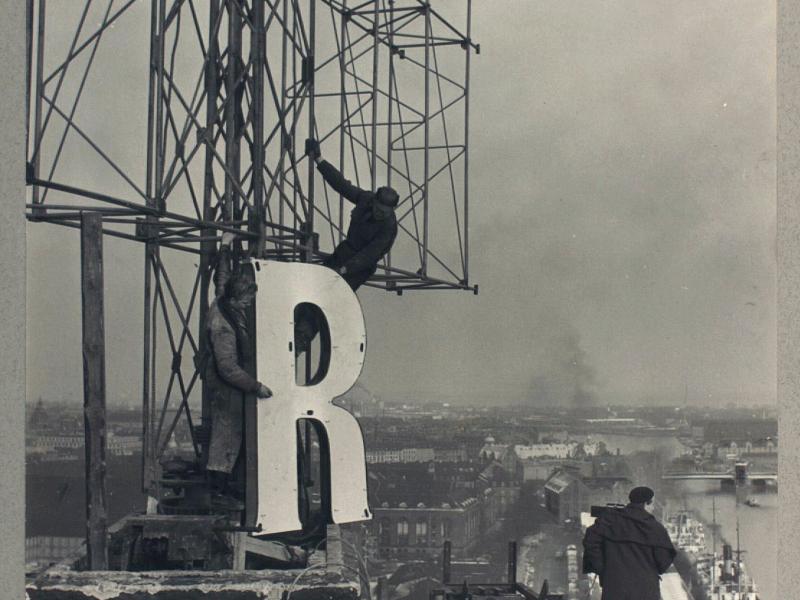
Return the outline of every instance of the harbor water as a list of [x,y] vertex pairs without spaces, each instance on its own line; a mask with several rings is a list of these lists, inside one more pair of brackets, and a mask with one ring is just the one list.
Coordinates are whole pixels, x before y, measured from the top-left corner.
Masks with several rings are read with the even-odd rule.
[[[711,524],[715,507],[718,526],[717,552],[721,552],[722,538],[736,547],[736,527],[738,516],[740,545],[743,551],[742,558],[750,575],[758,585],[760,600],[777,600],[777,544],[778,528],[777,519],[778,495],[772,490],[759,494],[748,489],[722,491],[719,482],[693,481],[658,482],[659,474],[670,461],[685,451],[685,447],[675,438],[667,436],[646,436],[604,435],[599,434],[591,437],[605,442],[609,451],[628,455],[640,452],[656,452],[658,456],[654,468],[648,469],[647,465],[633,460],[635,484],[650,485],[661,491],[661,499],[666,501],[671,508],[686,508],[692,510],[706,523]],[[745,498],[750,496],[757,499],[761,506],[751,507],[744,504]],[[711,540],[709,527],[708,534],[710,546]]]

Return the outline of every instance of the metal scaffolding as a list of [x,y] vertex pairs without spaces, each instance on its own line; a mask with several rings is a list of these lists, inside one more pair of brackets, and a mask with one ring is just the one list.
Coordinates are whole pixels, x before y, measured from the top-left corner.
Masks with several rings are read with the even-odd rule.
[[[203,355],[208,296],[219,237],[225,230],[240,234],[242,254],[285,261],[320,261],[343,238],[348,219],[343,200],[322,185],[303,149],[305,137],[319,138],[324,156],[361,187],[393,186],[400,192],[398,241],[367,285],[394,292],[429,289],[478,291],[469,281],[468,224],[469,57],[480,49],[471,39],[471,0],[444,11],[423,0],[203,0],[86,0],[80,7],[28,0],[27,39],[27,171],[29,220],[80,228],[82,213],[101,213],[103,234],[144,243],[143,488],[157,496],[158,463],[180,421],[187,423],[195,454],[203,452],[189,400],[200,392],[198,361],[184,359]],[[141,95],[141,113],[121,112],[114,99]],[[198,257],[193,273],[167,257],[178,252]]]

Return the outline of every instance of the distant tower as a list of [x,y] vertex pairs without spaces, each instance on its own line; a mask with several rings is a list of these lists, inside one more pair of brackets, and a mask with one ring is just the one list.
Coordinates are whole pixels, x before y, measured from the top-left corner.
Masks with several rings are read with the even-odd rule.
[[34,431],[44,429],[47,424],[47,414],[40,396],[29,419],[28,425],[30,430]]

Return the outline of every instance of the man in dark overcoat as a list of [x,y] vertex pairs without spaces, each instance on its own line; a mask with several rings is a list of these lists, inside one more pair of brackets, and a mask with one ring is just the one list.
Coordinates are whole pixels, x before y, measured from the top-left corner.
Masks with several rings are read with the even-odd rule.
[[250,335],[246,322],[246,310],[254,300],[257,289],[251,269],[231,270],[231,243],[234,235],[225,233],[218,256],[219,260],[214,278],[216,293],[216,298],[209,307],[206,324],[206,333],[210,348],[205,370],[205,381],[211,393],[210,402],[211,431],[208,456],[207,469],[214,490],[222,501],[227,492],[228,479],[234,468],[242,446],[243,418],[244,395],[251,392],[261,398],[269,398],[272,394],[269,388],[255,379],[240,366],[250,351]]
[[676,552],[666,530],[645,508],[652,503],[654,491],[647,487],[636,487],[629,493],[629,505],[622,508],[606,508],[593,525],[588,528],[584,537],[583,572],[598,574],[602,590],[602,600],[660,600],[660,577],[673,562]]

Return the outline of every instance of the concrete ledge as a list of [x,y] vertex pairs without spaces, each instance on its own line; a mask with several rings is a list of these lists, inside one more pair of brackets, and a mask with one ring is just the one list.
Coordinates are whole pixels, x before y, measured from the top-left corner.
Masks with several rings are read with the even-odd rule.
[[358,580],[348,580],[339,575],[329,573],[325,570],[291,571],[243,571],[190,572],[164,571],[139,573],[125,572],[88,572],[60,571],[54,568],[44,574],[32,585],[27,587],[27,595],[30,600],[141,600],[147,599],[170,600],[187,600],[197,598],[212,598],[222,600],[280,600],[286,594],[293,600],[329,599],[334,600],[356,600],[359,596]]
[[333,526],[329,528],[325,558],[303,569],[244,571],[159,571],[137,572],[107,571],[78,571],[73,568],[75,561],[67,561],[49,569],[27,586],[27,599],[32,600],[184,600],[211,598],[217,600],[324,600],[357,600],[361,594],[358,573],[342,563],[341,537],[337,527]]

